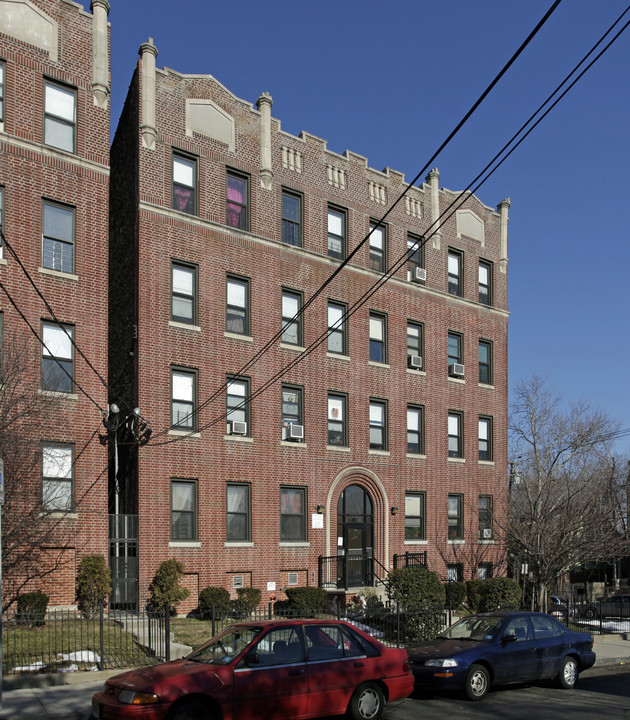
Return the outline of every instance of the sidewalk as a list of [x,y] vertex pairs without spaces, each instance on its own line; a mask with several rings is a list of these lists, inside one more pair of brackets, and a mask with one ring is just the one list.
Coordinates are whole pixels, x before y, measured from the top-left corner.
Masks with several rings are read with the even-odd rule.
[[[111,670],[107,671],[71,673],[63,674],[3,678],[3,703],[0,720],[87,720],[91,712],[91,701],[93,694],[99,690],[108,677],[122,672],[122,670]],[[624,663],[630,663],[630,634],[595,636],[594,647],[597,657],[596,667]]]

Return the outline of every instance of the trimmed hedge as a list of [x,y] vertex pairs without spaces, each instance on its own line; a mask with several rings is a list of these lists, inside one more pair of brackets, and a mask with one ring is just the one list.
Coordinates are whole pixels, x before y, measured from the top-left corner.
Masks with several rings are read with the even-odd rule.
[[169,609],[172,614],[176,612],[176,606],[189,596],[189,591],[178,584],[184,575],[185,569],[183,564],[179,561],[175,559],[170,559],[162,562],[159,567],[149,588],[150,598],[149,603],[149,607],[154,610],[163,610],[168,605]]
[[213,606],[214,606],[216,619],[221,619],[229,615],[231,609],[230,602],[230,595],[228,590],[223,587],[210,586],[205,588],[200,592],[199,599],[199,611],[202,616],[207,619],[212,617]]
[[103,555],[88,555],[83,557],[79,565],[76,580],[76,597],[78,608],[86,618],[95,617],[111,592],[111,571]]

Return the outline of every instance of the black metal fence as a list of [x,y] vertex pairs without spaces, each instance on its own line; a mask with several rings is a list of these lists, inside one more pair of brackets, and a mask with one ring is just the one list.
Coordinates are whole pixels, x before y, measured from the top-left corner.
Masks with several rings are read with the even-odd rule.
[[[107,613],[102,610],[95,617],[87,618],[73,611],[50,611],[43,616],[20,613],[5,614],[2,620],[2,675],[33,673],[68,672],[80,670],[120,668],[149,665],[171,658],[171,619],[168,613],[145,612],[131,613],[116,611]],[[199,643],[239,620],[261,620],[292,617],[316,617],[322,619],[344,619],[388,645],[403,646],[433,638],[453,620],[467,612],[461,608],[425,607],[413,604],[384,606],[379,602],[352,603],[347,608],[331,607],[326,610],[292,609],[285,603],[270,603],[244,615],[214,611],[203,619],[208,622],[207,631]],[[630,606],[619,603],[619,609],[602,601],[591,603],[552,605],[549,612],[568,625],[596,634],[630,632]],[[199,621],[200,617],[188,616],[192,624]]]
[[164,613],[145,613],[105,612],[101,610],[95,617],[87,618],[74,611],[52,611],[45,614],[9,613],[2,618],[2,675],[43,672],[70,672],[78,670],[117,668],[150,664],[169,658],[170,617]]

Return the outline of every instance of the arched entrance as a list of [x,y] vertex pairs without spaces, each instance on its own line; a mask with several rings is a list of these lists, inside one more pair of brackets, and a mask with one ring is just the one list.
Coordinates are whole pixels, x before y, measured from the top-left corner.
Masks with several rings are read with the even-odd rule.
[[345,488],[339,498],[337,508],[337,553],[338,557],[337,570],[337,587],[361,587],[373,585],[374,529],[374,505],[370,494],[360,485],[352,484]]

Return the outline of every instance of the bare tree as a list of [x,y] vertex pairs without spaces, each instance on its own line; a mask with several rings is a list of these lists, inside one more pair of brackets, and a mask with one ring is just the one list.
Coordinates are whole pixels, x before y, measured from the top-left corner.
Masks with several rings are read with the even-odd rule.
[[624,538],[613,520],[618,505],[618,495],[613,491],[616,474],[612,445],[618,426],[604,413],[584,401],[566,407],[538,376],[515,387],[510,422],[510,448],[513,465],[510,481],[510,513],[508,536],[511,555],[517,565],[526,567],[532,590],[532,604],[542,608],[546,606],[546,592],[562,575],[587,562],[612,559],[623,551]]
[[2,515],[3,611],[13,603],[20,591],[59,569],[64,562],[71,533],[63,513],[48,511],[42,508],[40,483],[41,439],[50,435],[50,428],[59,426],[60,400],[52,394],[40,392],[38,354],[35,344],[17,335],[5,339],[5,348],[0,365],[0,455],[4,461],[5,489]]
[[[479,519],[479,505],[472,502],[467,503],[464,512],[467,522],[468,532],[463,539],[449,539],[448,521],[445,515],[435,528],[435,546],[440,557],[445,565],[460,565],[464,570],[464,579],[478,579],[479,567],[485,564],[492,567],[492,576],[504,576],[507,572],[507,517],[508,513],[502,498],[494,497],[487,532],[481,537]],[[480,487],[477,496],[485,496]]]

